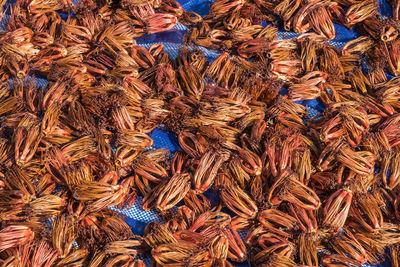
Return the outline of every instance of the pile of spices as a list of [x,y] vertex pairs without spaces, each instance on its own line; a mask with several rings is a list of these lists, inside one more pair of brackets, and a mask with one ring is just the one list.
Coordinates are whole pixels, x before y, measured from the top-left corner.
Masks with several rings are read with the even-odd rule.
[[[145,266],[137,255],[151,255],[154,266],[234,266],[233,262],[250,262],[252,266],[278,267],[291,266],[357,266],[380,263],[388,251],[393,267],[399,267],[400,258],[400,77],[399,0],[389,1],[393,8],[393,18],[384,18],[379,14],[377,0],[216,0],[205,17],[186,11],[174,0],[83,0],[76,5],[70,0],[16,0],[14,5],[0,9],[0,17],[7,18],[7,30],[0,33],[0,266]],[[171,30],[178,22],[188,27],[179,55],[174,59],[165,52],[163,45],[155,44],[148,49],[136,44],[135,37]],[[108,207],[131,208],[138,194],[143,196],[142,209],[156,209],[164,221],[147,224],[143,236],[135,236],[123,217]],[[163,123],[177,135],[182,149],[171,156],[166,149],[148,150],[154,144],[148,133]],[[339,49],[326,42],[336,36],[333,22],[356,30],[362,35]],[[325,111],[311,118],[301,101],[316,100],[323,102]],[[278,26],[302,34],[292,39],[277,39]],[[199,47],[218,50],[222,53],[211,63]],[[35,80],[42,77],[50,82],[44,87],[38,86]],[[219,196],[217,204],[207,196],[209,192]],[[248,231],[245,239],[240,239],[239,231]],[[287,95],[278,94],[282,87],[287,89]],[[60,13],[69,15],[63,20]]]

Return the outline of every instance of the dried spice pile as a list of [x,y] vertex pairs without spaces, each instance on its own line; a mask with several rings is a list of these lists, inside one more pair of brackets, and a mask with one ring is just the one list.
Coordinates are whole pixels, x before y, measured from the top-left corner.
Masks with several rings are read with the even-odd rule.
[[[359,266],[367,262],[373,264],[383,261],[388,250],[393,267],[400,267],[400,77],[400,43],[399,30],[400,0],[391,0],[393,18],[384,18],[379,14],[376,0],[217,0],[211,6],[209,15],[202,17],[193,12],[185,12],[176,0],[83,0],[75,7],[70,0],[18,0],[9,9],[7,29],[0,34],[0,266],[144,266],[143,261],[134,258],[139,254],[152,256],[154,266],[233,266],[232,262],[250,261],[253,266]],[[178,22],[188,27],[179,56],[173,60],[158,43],[148,49],[136,45],[135,38],[172,29]],[[123,217],[108,207],[130,208],[139,194],[143,196],[143,210],[156,209],[165,222],[148,224],[142,236],[135,236]],[[177,135],[182,149],[171,158],[167,150],[146,150],[154,143],[147,134],[162,123]],[[335,37],[334,22],[355,29],[363,35],[339,49],[325,42]],[[306,108],[297,101],[317,99],[324,104],[325,112],[310,118]],[[277,39],[278,26],[303,34],[294,39]],[[223,53],[211,63],[198,46],[219,50]],[[43,89],[34,82],[39,76],[50,81]],[[219,195],[219,202],[213,204],[206,191]],[[243,241],[237,232],[245,230],[247,234]],[[282,87],[287,89],[287,96],[278,94]],[[68,14],[68,19],[62,20],[60,12]],[[171,212],[178,203],[177,213]],[[262,22],[272,22],[267,27]]]

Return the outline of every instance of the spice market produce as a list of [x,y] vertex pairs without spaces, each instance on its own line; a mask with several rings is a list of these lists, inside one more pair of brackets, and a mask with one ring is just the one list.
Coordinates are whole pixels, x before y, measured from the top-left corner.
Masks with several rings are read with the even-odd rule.
[[[76,3],[71,0],[0,0],[0,19],[6,27],[0,31],[0,263],[2,267],[81,266],[110,266],[143,267],[145,258],[150,256],[153,266],[233,266],[245,262],[252,266],[272,267],[299,266],[356,266],[380,264],[387,258],[392,267],[400,267],[400,5],[400,0],[388,0],[393,16],[383,16],[380,12],[381,0],[212,0],[207,16],[185,10],[177,0],[83,0]],[[168,54],[163,44],[155,43],[147,47],[137,44],[138,40],[171,30],[178,25],[188,28],[176,57]],[[135,234],[123,214],[116,211],[132,208],[139,197],[143,197],[141,208],[146,211],[156,210],[161,221],[148,223],[141,235]],[[166,149],[152,149],[154,144],[151,134],[158,127],[165,127],[176,135],[181,149],[172,154]],[[360,35],[339,48],[331,43],[336,35],[335,24],[355,31]],[[324,111],[311,117],[305,103],[311,100],[320,101]],[[277,32],[282,29],[299,34],[293,38],[281,38]],[[209,49],[219,53],[213,61],[204,52]],[[43,86],[37,81],[44,78],[49,82]]]

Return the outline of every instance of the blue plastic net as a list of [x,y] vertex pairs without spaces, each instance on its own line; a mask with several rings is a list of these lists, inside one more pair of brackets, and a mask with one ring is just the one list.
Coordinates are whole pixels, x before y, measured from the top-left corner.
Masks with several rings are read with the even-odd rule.
[[[181,47],[182,39],[188,28],[182,24],[178,23],[172,30],[156,34],[146,35],[137,39],[137,44],[147,48],[154,44],[160,44],[164,45],[165,50],[172,58],[176,58]],[[131,227],[134,234],[141,235],[145,227],[148,223],[162,220],[155,211],[144,211],[141,207],[142,197],[138,196],[132,208],[128,209],[124,209],[110,208],[125,216],[127,222]],[[149,149],[156,149],[165,148],[169,150],[171,154],[180,149],[176,135],[165,128],[161,126],[149,134],[154,141],[154,145]],[[328,41],[328,43],[342,49],[344,44],[360,36],[356,31],[348,29],[335,23],[336,37],[332,40]],[[210,6],[213,1],[209,0],[178,0],[185,11],[193,11],[203,16],[207,14]],[[307,100],[297,102],[307,107],[310,117],[318,114],[324,110],[322,102],[315,100]],[[383,0],[379,0],[379,10],[382,16],[387,17],[392,17],[392,10],[389,4]],[[198,46],[195,47],[203,51],[206,57],[211,61],[217,57],[221,52]],[[278,33],[278,38],[283,39],[294,38],[300,34],[292,32],[287,32],[282,29]],[[0,22],[0,30],[4,30],[9,16],[6,14]],[[137,256],[145,262],[146,266],[151,266],[151,261],[150,257]],[[216,201],[217,196],[212,194],[214,193],[210,191],[205,194],[212,202]],[[41,78],[36,78],[37,85],[45,86],[48,80]],[[391,266],[389,261],[388,260],[376,266],[387,267]],[[234,266],[250,266],[246,263],[239,264],[235,263]],[[7,1],[6,6],[11,4],[16,1]],[[241,232],[240,234],[243,238],[245,233]],[[64,13],[63,18],[68,17]],[[363,265],[367,267],[372,265]],[[75,0],[74,3],[79,2]]]

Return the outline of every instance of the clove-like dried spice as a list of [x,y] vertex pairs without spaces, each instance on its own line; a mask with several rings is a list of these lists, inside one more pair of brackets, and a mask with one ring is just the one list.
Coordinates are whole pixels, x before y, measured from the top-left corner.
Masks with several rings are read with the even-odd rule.
[[[7,27],[0,32],[0,265],[8,266],[146,266],[137,256],[152,256],[153,266],[233,266],[233,262],[248,262],[255,266],[360,266],[365,263],[377,264],[383,261],[387,250],[393,266],[399,266],[400,222],[399,152],[400,148],[400,43],[399,28],[400,0],[389,0],[394,16],[382,17],[377,0],[306,0],[261,1],[257,0],[215,0],[206,16],[185,10],[177,0],[83,0],[76,4],[69,0],[19,0],[12,4],[0,0],[0,18]],[[177,56],[169,55],[161,44],[154,44],[147,48],[137,44],[136,38],[168,31],[179,23],[188,28]],[[126,209],[140,203],[143,210],[153,209],[163,221],[147,223],[142,236],[134,235],[125,218],[109,208]],[[165,149],[154,149],[150,133],[161,124],[176,134],[181,149],[172,155]],[[359,31],[360,37],[350,41],[340,49],[327,43],[336,36],[335,23]],[[304,104],[311,100],[323,103],[324,111],[311,117]],[[277,35],[279,26],[299,34],[296,38],[282,39]],[[211,61],[200,47],[217,50],[218,56]],[[50,82],[43,87],[36,81],[44,77]],[[288,95],[278,94],[283,86]],[[247,230],[244,240],[238,233]],[[273,22],[266,26],[261,22]]]

